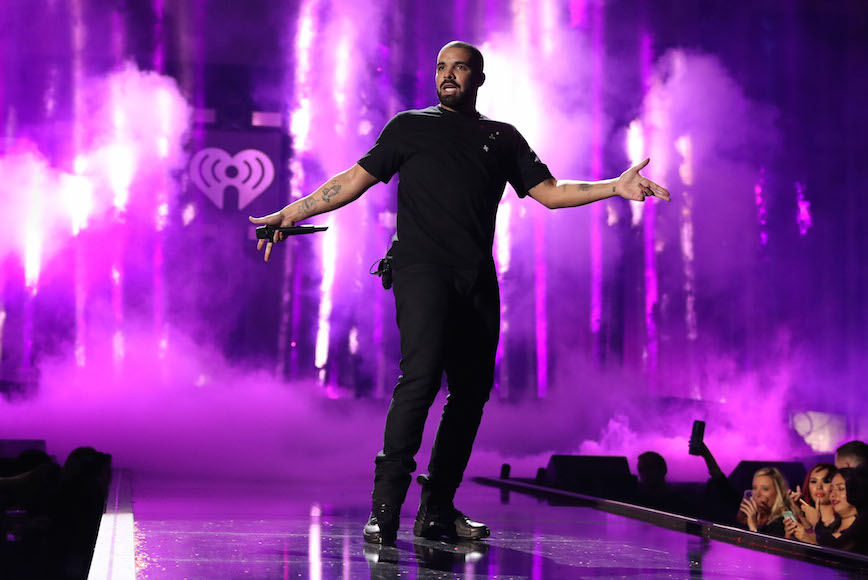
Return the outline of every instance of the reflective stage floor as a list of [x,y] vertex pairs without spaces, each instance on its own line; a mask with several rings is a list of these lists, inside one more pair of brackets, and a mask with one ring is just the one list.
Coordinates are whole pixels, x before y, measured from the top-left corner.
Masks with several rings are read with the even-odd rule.
[[845,578],[844,572],[662,528],[590,508],[554,506],[515,492],[503,504],[500,490],[466,481],[456,501],[457,508],[492,527],[492,537],[483,541],[449,543],[416,539],[411,536],[420,487],[413,485],[402,515],[402,527],[395,547],[366,546],[360,533],[369,513],[369,490],[367,481],[337,485],[264,484],[205,481],[197,482],[133,477],[136,578],[153,580],[174,579],[302,578],[319,579],[398,579],[485,578],[500,579],[645,578]]

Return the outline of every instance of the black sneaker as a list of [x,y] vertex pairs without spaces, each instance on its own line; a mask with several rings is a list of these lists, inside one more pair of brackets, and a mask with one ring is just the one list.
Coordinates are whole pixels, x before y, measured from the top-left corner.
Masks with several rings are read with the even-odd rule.
[[379,502],[375,502],[369,519],[364,528],[364,538],[367,543],[393,545],[397,537],[397,533],[399,525],[400,508],[388,504]]
[[415,536],[430,539],[438,539],[442,537],[470,539],[479,539],[488,537],[490,533],[489,527],[480,522],[473,521],[451,505],[441,508],[431,508],[421,504],[413,528]]

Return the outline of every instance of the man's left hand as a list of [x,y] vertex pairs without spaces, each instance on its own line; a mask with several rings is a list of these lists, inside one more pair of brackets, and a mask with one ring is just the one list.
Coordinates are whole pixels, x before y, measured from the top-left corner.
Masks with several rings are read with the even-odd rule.
[[634,201],[644,201],[646,197],[653,196],[668,202],[670,201],[670,194],[666,189],[644,177],[639,174],[639,171],[649,164],[650,158],[646,159],[621,174],[616,183],[616,192],[623,198]]

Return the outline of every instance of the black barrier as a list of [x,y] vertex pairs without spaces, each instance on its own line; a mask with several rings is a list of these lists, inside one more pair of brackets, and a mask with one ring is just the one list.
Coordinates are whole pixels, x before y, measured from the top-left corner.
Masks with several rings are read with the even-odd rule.
[[630,473],[627,458],[622,456],[552,455],[545,469],[545,485],[596,497],[623,500],[630,499],[635,493],[636,477]]

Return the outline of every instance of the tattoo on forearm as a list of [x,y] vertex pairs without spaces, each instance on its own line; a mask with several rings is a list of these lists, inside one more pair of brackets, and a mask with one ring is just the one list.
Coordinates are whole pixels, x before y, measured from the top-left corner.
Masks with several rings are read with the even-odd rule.
[[589,191],[591,188],[591,184],[587,183],[582,183],[578,185],[578,189],[583,192]]
[[616,189],[614,185],[612,188],[612,193],[614,194],[616,191]]
[[323,188],[322,198],[326,203],[330,203],[331,199],[339,193],[341,189],[341,185],[336,182],[334,179],[330,184]]
[[302,208],[305,213],[309,213],[314,209],[317,204],[317,200],[311,196],[307,196],[302,202]]

